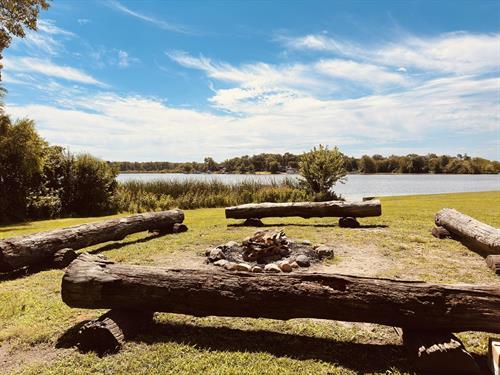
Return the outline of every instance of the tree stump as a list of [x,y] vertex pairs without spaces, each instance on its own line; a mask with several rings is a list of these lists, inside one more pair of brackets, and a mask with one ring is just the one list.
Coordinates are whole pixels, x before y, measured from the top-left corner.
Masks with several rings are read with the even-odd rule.
[[341,217],[339,220],[339,227],[346,228],[358,228],[360,227],[360,223],[353,217]]
[[489,268],[490,268],[498,275],[500,275],[500,255],[490,255],[486,258],[486,262]]

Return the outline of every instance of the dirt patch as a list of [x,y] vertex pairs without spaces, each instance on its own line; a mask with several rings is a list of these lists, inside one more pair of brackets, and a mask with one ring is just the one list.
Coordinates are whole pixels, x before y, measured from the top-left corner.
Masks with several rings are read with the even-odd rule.
[[40,364],[44,364],[63,357],[74,349],[59,349],[48,346],[36,346],[25,348],[18,350],[14,348],[8,343],[4,343],[0,348],[0,367],[4,373],[18,369],[27,365]]

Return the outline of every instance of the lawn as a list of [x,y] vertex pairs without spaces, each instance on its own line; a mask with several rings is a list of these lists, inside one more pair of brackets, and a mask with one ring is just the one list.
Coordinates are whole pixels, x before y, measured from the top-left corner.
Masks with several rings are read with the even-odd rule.
[[[0,281],[0,368],[4,368],[3,373],[40,374],[82,373],[217,374],[306,374],[409,373],[411,368],[399,338],[392,327],[369,324],[303,319],[284,321],[257,319],[213,317],[200,318],[171,314],[155,314],[155,330],[143,334],[127,344],[120,353],[100,358],[93,353],[81,354],[68,345],[68,336],[81,322],[99,316],[103,311],[72,309],[63,304],[60,297],[60,284],[64,270],[48,270],[17,279]],[[444,207],[452,207],[494,226],[500,227],[500,191],[492,192],[382,198],[382,217],[361,219],[362,229],[339,229],[336,219],[264,219],[267,225],[284,229],[288,237],[329,244],[335,248],[336,257],[317,268],[322,271],[407,279],[417,279],[438,283],[499,283],[499,279],[486,266],[484,259],[454,240],[437,240],[430,235],[435,212]],[[252,233],[255,228],[228,226],[222,209],[185,210],[186,222],[190,230],[186,233],[156,237],[143,233],[134,234],[117,243],[103,244],[84,250],[98,252],[115,261],[137,264],[163,265],[170,267],[203,267],[202,255],[206,247],[234,240],[240,240]],[[47,230],[96,220],[96,218],[71,218],[0,227],[0,238]],[[484,360],[488,334],[466,332],[459,335],[468,349]]]

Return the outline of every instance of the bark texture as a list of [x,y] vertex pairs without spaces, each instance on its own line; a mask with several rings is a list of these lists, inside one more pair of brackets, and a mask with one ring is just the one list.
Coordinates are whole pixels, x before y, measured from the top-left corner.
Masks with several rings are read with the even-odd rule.
[[486,258],[486,262],[489,268],[490,268],[498,275],[500,275],[500,255],[490,255]]
[[500,229],[491,226],[481,222],[469,216],[465,215],[454,209],[444,208],[439,211],[436,215],[435,220],[436,225],[443,227],[449,231],[452,236],[462,241],[467,246],[473,250],[482,254],[500,254]]
[[111,353],[120,350],[125,341],[134,337],[147,325],[152,323],[153,313],[147,311],[127,310],[111,310],[103,315],[99,318],[88,322],[81,327],[77,336],[77,342],[78,348],[82,351],[94,351],[100,354]]
[[469,375],[480,374],[480,370],[476,362],[470,353],[465,348],[462,342],[456,336],[449,332],[437,331],[421,331],[403,330],[403,342],[410,356],[413,361],[418,374],[460,374]]
[[23,236],[12,237],[0,241],[0,272],[7,272],[27,266],[38,265],[47,262],[51,262],[56,252],[61,249],[66,248],[77,250],[89,246],[104,242],[120,240],[133,233],[154,229],[160,229],[170,228],[176,223],[182,223],[184,215],[180,209],[167,211],[138,214],[121,218],[101,221]]
[[305,318],[315,318],[376,323],[413,329],[464,331],[468,330],[500,332],[500,285],[437,285],[418,282],[327,274],[259,274],[244,272],[234,272],[191,270],[180,270],[152,267],[118,264],[96,256],[82,253],[67,269],[62,282],[62,299],[68,306],[82,308],[109,308],[114,309],[133,308],[201,316],[226,316],[261,317],[278,319]]
[[381,205],[379,200],[370,200],[358,202],[330,201],[326,202],[304,202],[282,203],[269,203],[247,204],[225,208],[226,218],[240,219],[274,217],[291,217],[296,216],[304,218],[319,217],[369,217],[381,215]]

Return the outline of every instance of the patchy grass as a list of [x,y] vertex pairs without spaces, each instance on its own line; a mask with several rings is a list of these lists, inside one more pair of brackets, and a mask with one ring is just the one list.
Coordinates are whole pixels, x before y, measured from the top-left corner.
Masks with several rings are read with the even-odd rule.
[[[60,297],[61,270],[48,270],[18,279],[0,282],[0,367],[8,372],[25,374],[96,373],[139,373],[162,374],[168,373],[255,374],[307,374],[408,373],[411,369],[399,339],[391,327],[369,324],[358,324],[310,319],[296,319],[284,322],[265,319],[228,318],[216,317],[199,318],[172,314],[157,314],[155,333],[148,333],[127,344],[119,354],[99,358],[94,354],[81,354],[72,349],[66,349],[65,333],[80,322],[99,316],[103,311],[72,309],[63,304]],[[343,229],[338,227],[336,219],[265,219],[265,223],[272,227],[282,227],[289,237],[330,244],[336,249],[336,257],[325,262],[320,270],[406,279],[419,279],[439,283],[498,283],[498,278],[486,266],[483,258],[453,240],[437,240],[430,235],[435,212],[444,207],[453,207],[494,226],[500,226],[500,191],[493,192],[382,198],[383,215],[377,218],[361,219],[362,229]],[[201,263],[202,252],[207,246],[240,239],[253,233],[253,228],[228,226],[222,209],[200,209],[185,211],[189,232],[153,238],[146,233],[134,234],[119,242],[94,246],[86,250],[96,251],[116,261],[138,264],[175,265],[177,261],[187,257]],[[44,221],[0,227],[0,238],[24,234],[92,221],[97,218],[80,218]],[[468,350],[484,356],[487,340],[486,333],[460,333]]]

